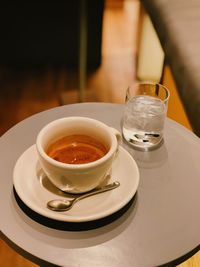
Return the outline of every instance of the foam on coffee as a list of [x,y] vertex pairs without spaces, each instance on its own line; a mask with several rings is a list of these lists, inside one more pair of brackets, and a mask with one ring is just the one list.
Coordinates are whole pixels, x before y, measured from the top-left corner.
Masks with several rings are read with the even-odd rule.
[[65,136],[59,139],[53,143],[49,146],[46,152],[50,157],[60,162],[66,163],[69,164],[82,164],[92,162],[97,160],[104,156],[108,151],[108,149],[100,142],[94,138],[90,136],[84,135],[68,135],[70,136]]

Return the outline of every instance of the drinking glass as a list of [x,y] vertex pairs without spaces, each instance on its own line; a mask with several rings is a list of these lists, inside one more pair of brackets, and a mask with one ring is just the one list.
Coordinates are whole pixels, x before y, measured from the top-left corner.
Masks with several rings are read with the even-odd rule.
[[164,124],[167,110],[168,102],[170,94],[168,89],[164,86],[160,84],[156,83],[151,83],[147,82],[145,83],[138,83],[131,86],[127,88],[126,95],[126,100],[124,112],[123,116],[122,127],[123,136],[127,142],[137,149],[142,150],[149,150],[157,148],[158,146],[162,144],[163,138]]

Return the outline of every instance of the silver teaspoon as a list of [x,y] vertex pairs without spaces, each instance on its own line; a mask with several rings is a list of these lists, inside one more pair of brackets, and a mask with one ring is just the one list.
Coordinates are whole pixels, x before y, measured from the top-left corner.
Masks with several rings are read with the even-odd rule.
[[86,198],[90,196],[105,192],[116,188],[119,187],[120,183],[117,181],[116,181],[112,183],[101,187],[93,190],[89,192],[85,193],[78,197],[73,198],[69,200],[70,199],[56,199],[52,200],[47,203],[47,208],[49,208],[51,210],[60,212],[69,210],[70,209],[71,209],[74,204],[82,199]]

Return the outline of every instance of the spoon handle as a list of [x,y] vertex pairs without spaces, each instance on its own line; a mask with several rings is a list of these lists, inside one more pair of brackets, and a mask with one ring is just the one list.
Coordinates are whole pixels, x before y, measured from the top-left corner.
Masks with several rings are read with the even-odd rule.
[[119,187],[120,183],[117,181],[114,182],[105,186],[99,187],[101,188],[97,188],[87,193],[84,193],[84,194],[80,196],[75,198],[75,202],[76,202],[84,198],[86,198],[90,196],[98,194],[104,192],[111,190],[115,188]]

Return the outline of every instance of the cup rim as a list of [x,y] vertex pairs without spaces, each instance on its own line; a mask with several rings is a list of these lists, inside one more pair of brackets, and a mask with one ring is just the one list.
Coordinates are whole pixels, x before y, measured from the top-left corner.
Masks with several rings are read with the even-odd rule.
[[[36,147],[39,155],[50,164],[56,167],[62,168],[65,169],[84,169],[96,167],[96,165],[100,165],[106,161],[116,152],[117,148],[117,139],[114,134],[110,131],[109,130],[109,126],[108,126],[102,122],[88,117],[75,116],[71,116],[69,117],[65,117],[54,120],[45,125],[39,132],[36,139]],[[69,121],[71,120],[77,120],[88,121],[97,123],[103,127],[107,132],[110,136],[113,144],[105,155],[99,159],[92,162],[90,162],[82,164],[73,164],[65,163],[58,161],[55,160],[49,156],[47,154],[44,150],[41,143],[41,139],[47,130],[53,126],[64,121]]]
[[[141,82],[137,82],[132,84],[127,87],[127,90],[132,87],[136,85],[151,85],[155,86],[158,85],[160,87],[164,88],[164,89],[166,92],[166,98],[163,100],[160,101],[164,101],[162,102],[167,103],[169,99],[170,95],[170,92],[168,88],[164,85],[157,82],[147,81],[143,81]],[[128,101],[130,99],[129,97]],[[126,97],[127,99],[127,94]]]

